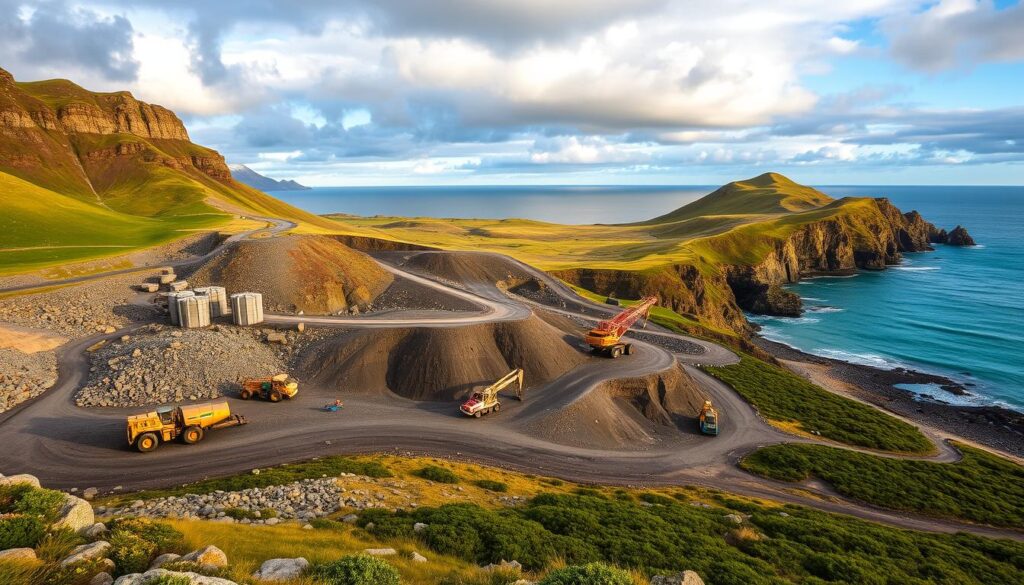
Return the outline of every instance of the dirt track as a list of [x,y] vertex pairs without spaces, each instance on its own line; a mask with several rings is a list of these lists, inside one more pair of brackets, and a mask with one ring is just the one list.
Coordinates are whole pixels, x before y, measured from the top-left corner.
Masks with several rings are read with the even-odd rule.
[[[747,495],[791,502],[910,528],[948,532],[964,530],[980,534],[1021,538],[1020,533],[901,515],[831,498],[825,491],[812,498],[794,491],[795,486],[752,477],[734,466],[743,455],[766,444],[804,441],[768,426],[733,390],[690,366],[684,368],[697,385],[723,412],[722,433],[713,439],[696,433],[695,424],[650,443],[621,448],[567,444],[532,431],[529,422],[600,391],[602,384],[624,378],[642,377],[665,371],[678,362],[728,364],[738,359],[730,351],[707,341],[685,338],[704,347],[705,354],[676,356],[656,346],[636,340],[637,354],[618,360],[591,360],[528,395],[523,403],[507,399],[501,414],[477,420],[461,416],[450,402],[417,402],[391,394],[346,395],[346,409],[336,414],[322,412],[318,406],[335,397],[331,390],[307,385],[294,402],[286,404],[232,401],[232,409],[253,421],[248,426],[212,433],[200,446],[169,444],[145,456],[130,450],[124,438],[124,415],[139,409],[84,409],[74,406],[73,394],[82,385],[89,366],[83,350],[101,337],[118,337],[131,329],[81,340],[59,349],[59,383],[46,394],[0,416],[0,470],[35,474],[47,485],[60,488],[85,487],[137,489],[175,484],[328,454],[397,451],[457,457],[578,481],[637,485],[696,484]],[[473,303],[480,311],[459,313],[422,311],[390,312],[386,316],[348,317],[270,316],[267,320],[281,325],[301,322],[346,328],[450,327],[526,319],[532,312],[531,307],[504,294],[491,283],[476,281],[454,288],[394,266],[383,265],[393,273]],[[585,306],[588,318],[615,310],[582,300],[544,274],[524,266],[523,270],[543,280],[568,301],[562,313],[574,315]]]

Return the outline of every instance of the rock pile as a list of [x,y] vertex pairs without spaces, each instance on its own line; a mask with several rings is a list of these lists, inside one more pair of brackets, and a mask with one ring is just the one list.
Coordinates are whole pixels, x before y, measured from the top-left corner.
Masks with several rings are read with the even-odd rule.
[[267,376],[285,370],[285,351],[278,347],[271,347],[263,341],[261,331],[220,325],[205,330],[188,330],[152,325],[125,340],[111,343],[92,354],[89,381],[79,392],[75,400],[79,406],[134,406],[213,398],[232,392],[240,380],[247,377]]
[[24,401],[39,395],[54,385],[57,379],[56,359],[53,350],[28,354],[14,349],[0,348],[0,414]]

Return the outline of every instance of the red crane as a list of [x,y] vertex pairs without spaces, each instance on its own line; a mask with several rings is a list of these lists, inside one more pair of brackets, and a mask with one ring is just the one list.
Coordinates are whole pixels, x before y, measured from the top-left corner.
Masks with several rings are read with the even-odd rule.
[[624,310],[611,319],[602,321],[585,335],[585,341],[597,352],[616,358],[624,353],[628,355],[632,353],[632,344],[620,342],[621,337],[642,317],[647,320],[651,308],[657,303],[657,297],[646,297],[634,305]]

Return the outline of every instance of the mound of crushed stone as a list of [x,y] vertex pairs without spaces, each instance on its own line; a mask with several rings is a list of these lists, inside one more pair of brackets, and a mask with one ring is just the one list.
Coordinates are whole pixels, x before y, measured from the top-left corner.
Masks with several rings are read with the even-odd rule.
[[469,252],[428,251],[414,254],[402,265],[403,269],[415,272],[429,274],[448,282],[463,284],[468,283],[483,283],[494,284],[501,283],[508,288],[535,278],[519,265],[505,257],[490,254]]
[[356,308],[365,309],[392,284],[393,276],[370,258],[329,237],[307,235],[245,240],[233,244],[205,263],[188,278],[193,286],[219,285],[226,288],[229,294],[240,292],[259,292],[263,294],[265,310],[272,312],[319,314],[335,314]]
[[530,433],[562,444],[592,448],[623,448],[654,444],[678,434],[679,430],[688,431],[696,428],[696,420],[705,398],[696,385],[682,367],[677,364],[663,372],[640,377],[619,379],[602,384],[563,408],[553,411],[545,411],[525,422],[524,426]]
[[214,398],[234,392],[243,378],[273,375],[286,370],[285,349],[281,346],[272,346],[265,342],[261,330],[217,325],[210,329],[181,329],[152,325],[125,339],[111,342],[90,355],[91,366],[88,382],[77,394],[76,403],[80,406],[114,407],[147,405]]
[[324,341],[299,361],[298,371],[302,378],[317,386],[341,392],[390,391],[409,399],[431,401],[448,401],[464,397],[476,386],[487,385],[517,367],[524,368],[526,388],[537,387],[562,375],[585,361],[587,357],[575,345],[576,339],[532,315],[523,321],[491,323],[454,328],[416,328],[356,331]]

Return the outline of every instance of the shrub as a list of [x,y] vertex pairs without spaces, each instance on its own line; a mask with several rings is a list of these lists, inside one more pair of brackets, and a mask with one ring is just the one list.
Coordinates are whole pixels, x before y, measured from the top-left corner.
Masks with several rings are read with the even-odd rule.
[[54,562],[58,561],[68,556],[73,549],[77,546],[85,543],[85,539],[68,528],[53,531],[46,535],[36,546],[36,553],[37,557],[45,561]]
[[412,473],[415,475],[433,482],[449,484],[455,484],[459,482],[459,478],[455,473],[448,469],[434,465],[428,465]]
[[28,492],[34,489],[32,486],[22,483],[16,484],[8,484],[0,485],[0,514],[5,513],[10,513],[14,512],[16,503]]
[[146,518],[123,518],[112,521],[108,526],[112,532],[127,532],[135,535],[153,544],[159,553],[182,553],[187,552],[185,548],[184,535],[168,524],[151,520]]
[[120,575],[145,572],[148,568],[158,549],[156,544],[143,538],[136,533],[125,530],[113,530],[109,539],[112,546],[110,557],[115,563],[117,572]]
[[14,512],[40,517],[49,523],[56,521],[65,501],[65,495],[61,492],[53,490],[34,488],[24,493],[14,506]]
[[398,585],[400,581],[400,576],[397,570],[385,561],[368,555],[361,554],[345,556],[336,561],[314,567],[311,573],[313,577],[326,585]]
[[12,515],[5,517],[0,517],[0,551],[12,548],[34,548],[43,538],[46,533],[46,525],[38,517],[21,515]]
[[224,510],[225,516],[238,520],[245,519],[253,519],[257,518],[256,513],[247,509],[239,508],[227,508]]
[[216,567],[204,565],[191,561],[176,560],[163,564],[161,568],[175,572],[190,572],[210,577],[229,579],[233,576],[230,567]]
[[553,571],[540,581],[540,585],[633,585],[633,578],[625,571],[599,563],[590,563],[585,565],[570,566]]
[[508,485],[503,482],[493,480],[481,479],[474,482],[476,486],[492,492],[499,492],[503,493],[508,491]]

